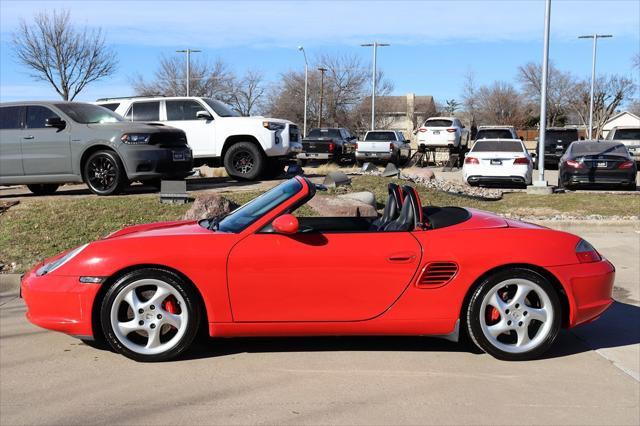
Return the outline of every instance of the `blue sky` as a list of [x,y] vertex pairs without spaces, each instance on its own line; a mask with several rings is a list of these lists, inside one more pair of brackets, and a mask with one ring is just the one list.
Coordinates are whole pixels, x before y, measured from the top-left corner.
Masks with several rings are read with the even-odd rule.
[[[354,53],[362,56],[364,62],[369,62],[372,50],[360,47],[360,43],[376,40],[392,44],[379,50],[378,63],[395,86],[394,94],[413,92],[419,95],[433,95],[438,100],[459,98],[465,73],[472,69],[479,84],[486,84],[496,80],[515,82],[518,66],[530,61],[541,62],[544,7],[543,0],[463,1],[220,1],[24,1],[0,0],[0,101],[26,99],[55,99],[57,94],[44,83],[32,81],[25,69],[14,61],[11,49],[11,35],[20,21],[42,10],[68,9],[76,25],[104,28],[109,44],[119,56],[119,69],[114,76],[95,83],[78,96],[78,100],[94,100],[99,97],[124,96],[132,93],[130,82],[133,75],[151,76],[160,54],[173,55],[175,50],[188,47],[203,50],[198,56],[211,60],[220,58],[240,74],[248,69],[260,69],[269,81],[276,81],[280,73],[303,68],[303,59],[296,46],[303,44],[310,59],[322,53]],[[590,76],[591,42],[575,38],[582,33],[614,33],[614,38],[600,41],[598,53],[598,72],[625,74],[640,82],[639,72],[631,69],[631,58],[640,51],[640,0],[553,0],[550,56],[556,66],[580,76]]]

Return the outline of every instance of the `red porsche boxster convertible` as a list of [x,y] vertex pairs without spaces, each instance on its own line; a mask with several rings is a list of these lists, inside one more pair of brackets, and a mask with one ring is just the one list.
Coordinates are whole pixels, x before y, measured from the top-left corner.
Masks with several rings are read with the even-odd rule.
[[87,339],[103,339],[121,354],[139,361],[158,361],[172,359],[189,347],[201,327],[213,337],[331,335],[434,335],[455,339],[464,331],[480,349],[500,359],[519,360],[537,357],[551,346],[561,327],[571,327],[595,319],[610,305],[615,269],[590,244],[576,236],[482,212],[454,207],[423,207],[414,187],[389,184],[389,197],[382,216],[376,219],[359,217],[295,217],[294,212],[322,189],[301,176],[283,183],[222,218],[149,224],[125,228],[99,240],[60,254],[36,266],[22,281],[21,292],[28,307],[27,318],[36,325]]

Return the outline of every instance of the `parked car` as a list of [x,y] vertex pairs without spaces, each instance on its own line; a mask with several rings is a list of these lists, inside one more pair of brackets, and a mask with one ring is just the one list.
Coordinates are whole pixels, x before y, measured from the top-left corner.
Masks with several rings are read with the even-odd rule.
[[631,190],[636,190],[637,165],[626,146],[618,141],[579,141],[571,144],[568,150],[560,160],[558,178],[558,187],[573,188],[589,186],[616,186]]
[[[579,134],[577,129],[573,128],[548,128],[545,133],[544,160],[545,167],[556,167],[560,158],[562,157],[571,143],[575,141],[579,140]],[[539,139],[536,148],[536,156],[539,154]],[[536,166],[537,168],[537,159],[536,157]]]
[[194,160],[196,167],[207,164],[212,167],[224,166],[228,174],[235,178],[247,180],[257,179],[264,175],[275,175],[283,170],[283,163],[302,151],[298,128],[295,124],[287,120],[259,117],[242,117],[230,107],[215,99],[196,97],[135,97],[131,98],[114,98],[97,100],[97,104],[102,105],[124,116],[126,120],[137,122],[157,122],[183,130],[186,134],[194,155]]
[[497,125],[495,126],[479,126],[473,143],[481,139],[519,139],[516,130],[514,126],[501,126]]
[[99,195],[112,195],[120,192],[132,181],[141,181],[159,185],[159,178],[184,178],[192,173],[193,159],[184,131],[168,127],[126,122],[121,116],[105,108],[88,103],[66,102],[13,102],[0,104],[0,185],[25,184],[34,194],[51,194],[63,183],[85,182],[91,191]]
[[606,138],[608,140],[616,140],[622,143],[626,146],[634,160],[638,163],[640,162],[640,127],[636,126],[618,126],[610,130]]
[[346,161],[353,161],[355,158],[356,137],[351,135],[349,131],[345,128],[313,128],[306,137],[302,141],[303,152],[298,154],[297,158],[302,161],[311,160],[332,160],[337,162]]
[[463,179],[471,185],[488,184],[509,184],[528,185],[532,184],[533,161],[522,141],[518,139],[481,139],[476,142],[466,156],[463,167]]
[[468,147],[469,133],[459,119],[455,117],[433,117],[427,119],[417,132],[417,139],[418,145],[424,145],[427,149],[432,148],[447,148],[452,152],[464,152]]
[[24,276],[20,290],[27,307],[27,319],[39,326],[88,340],[103,339],[116,351],[137,361],[164,361],[184,353],[202,328],[212,337],[338,335],[437,335],[456,340],[461,330],[482,350],[502,360],[520,360],[538,357],[552,346],[561,327],[573,327],[598,318],[612,303],[615,267],[588,243],[578,236],[476,210],[453,207],[423,207],[416,189],[403,186],[404,201],[399,212],[387,216],[385,224],[366,217],[299,217],[291,214],[311,200],[319,188],[301,175],[284,182],[226,216],[195,221],[169,222],[132,226],[45,260]]
[[405,139],[402,131],[388,130],[373,130],[366,133],[363,141],[358,141],[356,145],[356,161],[361,165],[364,161],[381,162],[390,162],[400,166],[405,163],[411,158],[411,149],[410,142]]

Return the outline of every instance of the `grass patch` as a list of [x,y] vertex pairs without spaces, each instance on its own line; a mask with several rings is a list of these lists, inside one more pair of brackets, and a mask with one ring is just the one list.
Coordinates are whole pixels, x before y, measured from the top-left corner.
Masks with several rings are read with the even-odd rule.
[[[35,199],[23,202],[0,215],[0,263],[7,265],[15,262],[16,266],[10,272],[24,272],[41,260],[65,250],[100,238],[123,227],[143,223],[180,219],[190,205],[170,204],[160,204],[157,197],[130,195],[119,197],[106,197],[63,199]],[[568,214],[574,216],[596,215],[609,216],[637,216],[640,212],[640,196],[623,194],[576,193],[541,196],[518,193],[505,194],[504,199],[497,201],[482,201],[465,198],[418,186],[424,204],[429,205],[469,207],[498,213],[525,216],[551,216],[557,214]],[[351,188],[325,193],[320,192],[316,196],[326,197],[347,191],[373,191],[381,209],[387,197],[387,179],[375,176],[355,176]],[[256,191],[237,191],[220,194],[242,205],[261,194]],[[302,216],[312,216],[316,213],[306,205],[295,212]],[[394,180],[400,184],[407,182]]]

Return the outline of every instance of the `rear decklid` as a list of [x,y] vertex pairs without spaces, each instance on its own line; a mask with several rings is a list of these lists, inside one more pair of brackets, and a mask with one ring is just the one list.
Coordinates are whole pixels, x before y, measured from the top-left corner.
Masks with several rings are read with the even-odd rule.
[[329,128],[327,129],[312,129],[307,136],[302,142],[303,150],[308,153],[332,153],[335,149],[336,141],[342,138],[338,129],[333,129]]
[[628,163],[631,159],[626,147],[622,144],[618,142],[578,142],[571,149],[571,159],[581,164],[582,167],[593,171],[618,170],[623,163]]
[[480,165],[503,166],[513,166],[515,161],[518,159],[519,164],[527,165],[529,162],[527,155],[520,140],[508,139],[502,139],[498,140],[478,140],[467,156],[478,159]]
[[390,131],[369,131],[365,136],[364,141],[358,141],[357,151],[361,152],[391,152],[393,148],[392,143],[396,141],[396,136],[394,132]]
[[428,143],[439,142],[444,142],[448,141],[456,130],[453,126],[453,120],[446,118],[432,118],[425,121],[425,123],[418,130],[418,140]]

